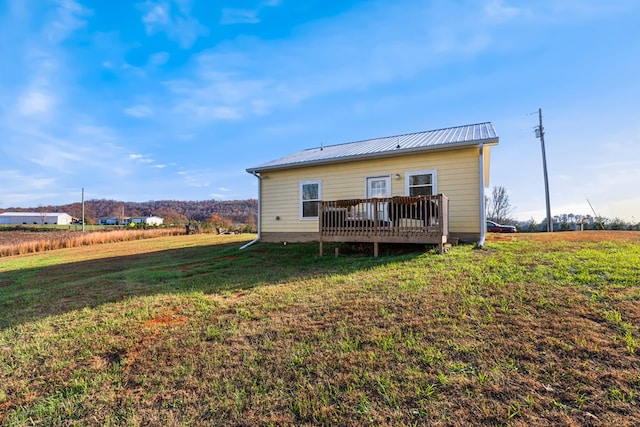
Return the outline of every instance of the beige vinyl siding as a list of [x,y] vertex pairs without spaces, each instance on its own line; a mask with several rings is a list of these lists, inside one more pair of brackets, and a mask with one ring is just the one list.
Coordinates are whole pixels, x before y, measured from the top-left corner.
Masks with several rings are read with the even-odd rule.
[[[450,230],[454,233],[478,233],[480,228],[479,219],[479,174],[478,147],[473,147],[446,151],[412,154],[405,156],[364,160],[275,171],[263,172],[261,208],[262,218],[261,230],[266,233],[287,232],[318,232],[318,220],[300,220],[300,202],[299,181],[322,180],[322,200],[330,200],[364,198],[366,177],[379,176],[391,176],[391,195],[405,195],[405,172],[434,169],[437,173],[437,192],[446,195],[450,201]],[[395,174],[400,174],[401,179],[395,179]]]

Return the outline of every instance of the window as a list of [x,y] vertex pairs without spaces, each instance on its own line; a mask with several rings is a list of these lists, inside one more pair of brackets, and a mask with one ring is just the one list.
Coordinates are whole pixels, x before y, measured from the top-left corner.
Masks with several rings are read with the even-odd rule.
[[406,172],[406,186],[405,190],[406,194],[410,196],[429,195],[433,195],[437,194],[436,181],[436,170],[424,170],[422,171]]
[[317,180],[318,181],[304,181],[300,182],[300,219],[318,219],[319,213],[319,202],[321,199],[321,181]]
[[382,198],[391,196],[391,180],[389,176],[383,176],[379,177],[366,177],[366,198]]

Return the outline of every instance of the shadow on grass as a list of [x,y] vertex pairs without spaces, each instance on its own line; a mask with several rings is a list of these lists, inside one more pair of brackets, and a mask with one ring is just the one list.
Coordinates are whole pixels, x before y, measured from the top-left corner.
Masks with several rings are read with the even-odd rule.
[[319,257],[317,243],[283,245],[279,244],[258,243],[244,250],[238,250],[242,243],[206,245],[123,256],[109,257],[44,267],[29,268],[0,273],[0,329],[6,328],[79,309],[95,307],[105,303],[121,301],[133,297],[175,293],[202,292],[208,294],[229,292],[291,281],[297,278],[302,280],[336,274],[346,274],[416,257],[424,253],[424,246],[413,246],[413,250],[401,246],[395,248],[381,247],[381,257],[377,258],[349,247],[347,254],[337,258],[333,257],[335,245],[325,245],[325,257]]

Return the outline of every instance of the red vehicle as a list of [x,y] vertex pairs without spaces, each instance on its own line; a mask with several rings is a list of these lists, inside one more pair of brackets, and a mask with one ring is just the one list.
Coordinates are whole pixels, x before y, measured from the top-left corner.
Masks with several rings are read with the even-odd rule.
[[486,223],[487,231],[490,232],[509,233],[513,233],[517,232],[517,230],[515,226],[509,225],[502,225],[492,221],[487,220]]

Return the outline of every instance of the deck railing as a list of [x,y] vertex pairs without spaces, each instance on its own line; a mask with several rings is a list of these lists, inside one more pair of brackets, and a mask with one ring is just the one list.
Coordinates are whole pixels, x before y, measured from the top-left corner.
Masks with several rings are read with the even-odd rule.
[[440,245],[441,251],[448,235],[448,198],[440,194],[433,196],[404,196],[385,198],[357,199],[329,201],[321,201],[319,207],[319,229],[321,248],[323,241],[344,242],[374,242],[374,251],[377,256],[377,243],[430,243]]

